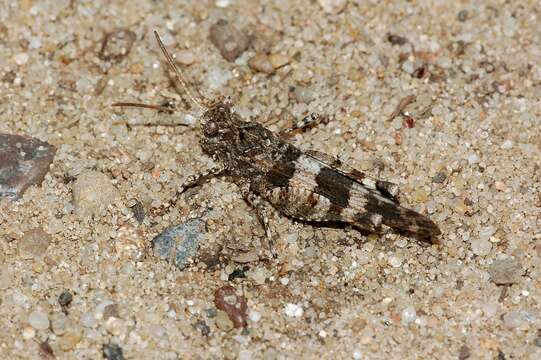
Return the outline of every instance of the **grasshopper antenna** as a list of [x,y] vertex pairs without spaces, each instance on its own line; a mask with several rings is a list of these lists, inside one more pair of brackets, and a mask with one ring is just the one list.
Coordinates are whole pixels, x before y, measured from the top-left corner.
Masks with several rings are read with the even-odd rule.
[[155,110],[168,113],[170,114],[174,113],[175,110],[171,108],[164,106],[139,103],[127,102],[119,102],[111,104],[111,106],[116,107],[135,107],[146,108]]
[[207,105],[210,102],[196,89],[191,89],[186,79],[183,74],[178,68],[175,63],[172,57],[167,50],[164,45],[157,31],[154,29],[154,34],[156,38],[160,48],[164,55],[167,61],[169,68],[175,73],[177,80],[181,85],[188,96],[198,107],[204,111],[209,109]]

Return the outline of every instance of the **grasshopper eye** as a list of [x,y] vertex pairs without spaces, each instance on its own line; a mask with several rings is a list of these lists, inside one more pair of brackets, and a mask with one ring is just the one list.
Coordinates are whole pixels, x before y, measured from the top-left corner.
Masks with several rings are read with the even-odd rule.
[[204,130],[205,135],[210,136],[215,136],[218,132],[218,126],[215,121],[210,121],[206,123],[205,123],[203,127],[203,132]]

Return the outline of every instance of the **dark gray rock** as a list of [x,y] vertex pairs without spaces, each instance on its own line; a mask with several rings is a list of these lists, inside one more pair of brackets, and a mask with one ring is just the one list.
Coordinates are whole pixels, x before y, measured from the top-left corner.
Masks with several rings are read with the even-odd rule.
[[55,147],[47,143],[31,137],[5,134],[0,134],[0,197],[5,197],[13,201],[19,199],[30,185],[40,185],[49,170],[49,166],[52,162],[56,151]]

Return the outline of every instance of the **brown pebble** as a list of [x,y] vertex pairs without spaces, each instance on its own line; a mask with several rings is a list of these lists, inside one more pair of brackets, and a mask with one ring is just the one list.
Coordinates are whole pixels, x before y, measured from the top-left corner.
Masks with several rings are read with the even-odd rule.
[[470,350],[466,345],[464,345],[460,348],[459,353],[458,357],[459,359],[460,360],[464,360],[468,359],[471,355]]
[[30,185],[40,185],[49,170],[49,166],[52,162],[56,151],[55,147],[47,143],[31,137],[5,134],[0,134],[0,172],[2,175],[0,178],[0,197],[5,197],[11,200],[18,200]]
[[246,315],[247,308],[246,297],[236,295],[235,290],[233,287],[226,285],[216,290],[214,296],[215,296],[214,301],[216,308],[225,312],[226,312],[229,318],[233,323],[236,328],[246,327],[247,313]]
[[279,54],[270,54],[269,56],[269,60],[275,70],[286,65],[289,63],[289,59],[287,56]]
[[39,354],[44,358],[48,358],[48,359],[56,357],[54,356],[54,352],[48,341],[44,341],[39,343]]
[[118,306],[117,304],[110,304],[106,306],[105,307],[103,311],[103,319],[105,320],[107,320],[112,317],[120,318]]
[[272,74],[274,72],[274,68],[267,55],[265,54],[256,54],[255,56],[251,58],[248,62],[249,67],[254,70],[260,72],[268,74]]
[[250,45],[250,37],[238,29],[227,21],[222,19],[210,27],[210,40],[213,44],[220,52],[221,54],[227,61],[232,62],[242,54]]

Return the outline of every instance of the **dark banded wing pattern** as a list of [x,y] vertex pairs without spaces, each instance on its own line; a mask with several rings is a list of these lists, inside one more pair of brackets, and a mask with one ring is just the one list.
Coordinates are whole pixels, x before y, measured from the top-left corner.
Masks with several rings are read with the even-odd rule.
[[366,177],[362,173],[355,170],[349,172],[332,166],[323,161],[308,154],[297,152],[292,152],[295,156],[290,156],[288,161],[281,161],[272,167],[267,174],[268,190],[266,194],[262,194],[278,209],[291,217],[309,221],[336,221],[349,223],[367,230],[377,230],[383,224],[392,228],[419,235],[423,237],[433,237],[440,234],[438,227],[428,218],[414,211],[399,206],[392,192],[394,184],[386,182],[382,182]]

